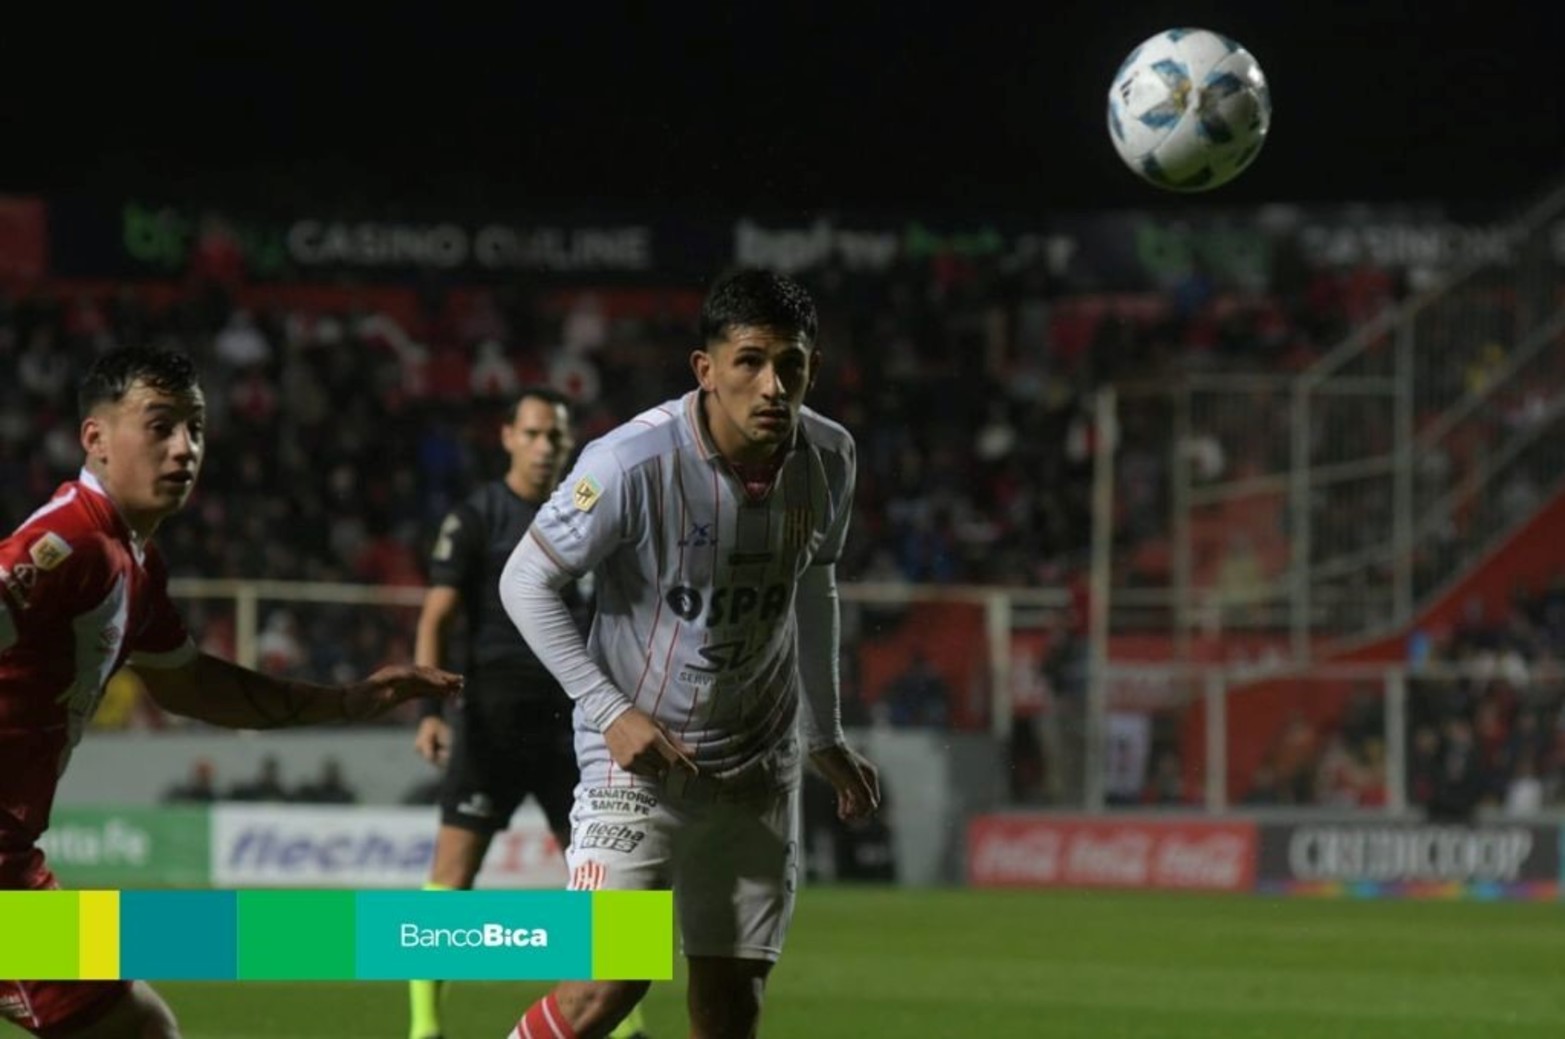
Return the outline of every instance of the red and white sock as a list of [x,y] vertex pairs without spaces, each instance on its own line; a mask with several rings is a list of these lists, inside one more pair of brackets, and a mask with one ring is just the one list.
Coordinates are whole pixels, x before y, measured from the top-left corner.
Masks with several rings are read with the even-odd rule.
[[579,1039],[559,1008],[554,995],[550,994],[530,1007],[506,1039]]

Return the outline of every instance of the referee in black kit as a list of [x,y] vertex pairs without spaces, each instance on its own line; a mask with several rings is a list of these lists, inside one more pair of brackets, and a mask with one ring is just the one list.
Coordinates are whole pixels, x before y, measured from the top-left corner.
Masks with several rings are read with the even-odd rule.
[[[437,666],[445,658],[446,632],[459,612],[465,616],[468,637],[464,702],[449,722],[437,700],[424,703],[414,742],[420,756],[445,768],[440,790],[441,814],[428,890],[471,889],[494,835],[507,827],[515,810],[529,793],[538,801],[562,850],[569,842],[569,816],[578,777],[569,698],[531,651],[500,604],[497,579],[511,553],[560,480],[574,446],[568,402],[562,394],[543,386],[520,390],[499,433],[510,464],[505,477],[485,483],[445,518],[431,554],[429,584],[416,629],[415,662]],[[410,1039],[440,1039],[443,981],[410,981]],[[589,609],[586,594],[574,585],[564,593],[585,632]],[[621,1038],[643,1035],[639,1009],[613,1033]]]

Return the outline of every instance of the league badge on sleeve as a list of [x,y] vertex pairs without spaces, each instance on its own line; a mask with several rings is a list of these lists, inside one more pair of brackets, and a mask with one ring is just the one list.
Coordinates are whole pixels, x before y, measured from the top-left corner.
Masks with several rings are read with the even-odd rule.
[[72,552],[71,546],[63,537],[51,531],[46,533],[30,547],[30,554],[34,564],[39,571],[46,572],[53,569],[66,559]]
[[584,475],[578,480],[573,489],[572,496],[573,503],[578,510],[584,512],[590,512],[597,503],[602,493],[602,486],[597,480],[589,475]]

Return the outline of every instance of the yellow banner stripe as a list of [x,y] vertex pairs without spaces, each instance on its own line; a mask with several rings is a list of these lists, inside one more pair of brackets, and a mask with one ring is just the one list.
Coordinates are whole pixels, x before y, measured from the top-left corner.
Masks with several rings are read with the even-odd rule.
[[84,980],[113,980],[119,978],[120,960],[120,914],[119,891],[81,891],[79,895],[79,941],[78,950],[80,978]]

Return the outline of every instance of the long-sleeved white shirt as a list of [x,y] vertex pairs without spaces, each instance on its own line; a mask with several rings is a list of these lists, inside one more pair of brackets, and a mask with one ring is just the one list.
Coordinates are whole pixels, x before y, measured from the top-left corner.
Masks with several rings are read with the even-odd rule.
[[[753,502],[716,451],[700,420],[698,391],[635,418],[587,447],[575,469],[539,514],[501,575],[501,602],[531,647],[576,702],[577,752],[585,783],[627,781],[613,765],[600,734],[631,704],[648,713],[691,747],[703,772],[720,777],[740,774],[801,727],[810,750],[843,742],[838,703],[838,611],[833,569],[848,529],[854,480],[854,446],[846,429],[805,409],[797,438],[766,498]],[[565,582],[590,571],[595,575],[596,617],[588,639],[581,640],[556,592]]]

